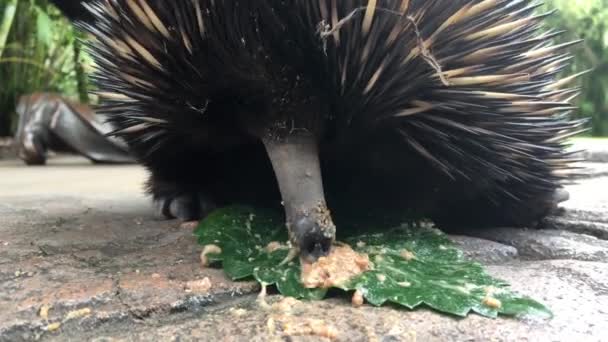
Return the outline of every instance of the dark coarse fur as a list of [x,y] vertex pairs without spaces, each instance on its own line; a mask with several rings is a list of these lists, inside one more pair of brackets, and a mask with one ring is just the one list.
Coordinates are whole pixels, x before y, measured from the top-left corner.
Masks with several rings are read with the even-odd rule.
[[[585,122],[567,119],[576,90],[564,88],[572,78],[557,80],[557,75],[570,60],[564,45],[556,46],[551,41],[559,32],[543,30],[536,2],[525,0],[409,0],[392,1],[328,0],[257,1],[245,0],[115,0],[89,2],[96,20],[79,24],[96,39],[89,47],[99,66],[94,78],[104,101],[102,109],[117,127],[115,134],[124,138],[151,173],[150,190],[157,201],[181,197],[196,207],[202,193],[221,206],[232,202],[281,201],[272,168],[261,140],[269,135],[312,134],[319,140],[323,178],[330,208],[343,201],[351,208],[406,208],[418,211],[444,225],[532,225],[554,205],[553,194],[569,173],[571,157],[565,150],[565,140],[580,131]],[[195,218],[205,213],[192,211],[185,219]]]

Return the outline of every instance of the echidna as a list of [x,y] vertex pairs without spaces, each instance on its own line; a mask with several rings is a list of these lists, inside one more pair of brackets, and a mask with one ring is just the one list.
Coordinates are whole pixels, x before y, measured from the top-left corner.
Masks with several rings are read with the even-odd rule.
[[[202,218],[211,208],[233,202],[270,200],[283,203],[290,237],[305,259],[312,260],[328,252],[336,231],[325,198],[326,193],[332,209],[340,200],[359,211],[374,207],[413,209],[434,220],[442,227],[504,225],[529,226],[543,217],[556,205],[556,194],[571,169],[572,155],[566,151],[566,139],[585,129],[585,121],[568,119],[577,90],[565,87],[577,76],[557,78],[571,58],[565,49],[576,42],[556,45],[551,41],[561,32],[543,29],[544,14],[537,14],[538,2],[526,0],[174,0],[89,0],[84,5],[88,11],[78,25],[93,37],[89,47],[98,67],[94,79],[103,102],[99,110],[109,116],[116,129],[114,134],[123,138],[151,174],[149,188],[163,215],[188,220]],[[60,8],[74,2],[56,0]]]

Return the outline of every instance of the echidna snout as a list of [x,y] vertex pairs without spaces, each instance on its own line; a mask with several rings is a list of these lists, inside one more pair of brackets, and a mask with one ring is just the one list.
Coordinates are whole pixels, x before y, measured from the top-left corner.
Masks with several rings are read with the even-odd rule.
[[335,237],[335,227],[325,201],[317,142],[315,135],[300,134],[298,135],[290,135],[279,138],[273,135],[263,139],[265,147],[272,164],[283,200],[287,226],[292,244],[299,248],[301,258],[310,261],[315,261],[318,257],[328,254]]
[[317,220],[305,216],[300,218],[295,222],[291,223],[290,230],[294,232],[300,253],[300,257],[304,260],[310,262],[314,262],[320,257],[328,255],[330,251],[333,240],[333,236],[324,232],[323,227]]

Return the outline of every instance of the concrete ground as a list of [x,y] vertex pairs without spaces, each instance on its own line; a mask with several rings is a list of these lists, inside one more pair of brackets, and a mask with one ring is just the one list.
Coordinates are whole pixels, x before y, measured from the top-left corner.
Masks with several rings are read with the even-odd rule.
[[[546,230],[520,230],[504,228],[474,233],[475,237],[452,236],[468,256],[487,265],[489,272],[510,282],[515,290],[545,302],[556,314],[548,321],[499,318],[494,320],[472,315],[465,319],[457,319],[425,310],[409,311],[388,307],[351,307],[349,297],[337,295],[323,302],[305,302],[264,308],[254,301],[260,288],[253,282],[231,282],[217,269],[201,269],[198,248],[190,230],[179,228],[178,222],[155,220],[149,200],[141,193],[146,174],[138,166],[95,166],[80,158],[60,157],[44,167],[26,167],[17,161],[0,161],[0,341],[44,340],[79,341],[201,340],[206,341],[317,341],[325,335],[340,341],[510,341],[599,341],[608,339],[608,171],[608,163],[587,163],[589,174],[576,185],[570,186],[571,199],[564,204],[565,212],[546,221]],[[268,299],[271,303],[282,299],[274,294]]]

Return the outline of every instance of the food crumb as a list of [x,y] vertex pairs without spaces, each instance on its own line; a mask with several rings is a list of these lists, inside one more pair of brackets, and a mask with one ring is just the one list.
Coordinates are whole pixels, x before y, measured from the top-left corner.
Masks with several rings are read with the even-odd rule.
[[272,333],[276,330],[276,324],[274,318],[270,317],[267,321],[266,324],[268,331]]
[[499,294],[503,292],[503,290],[494,286],[488,286],[484,288],[484,291],[487,296],[493,296],[493,295],[498,293]]
[[362,248],[366,246],[366,243],[362,241],[358,241],[356,244],[356,245],[358,248]]
[[364,300],[363,293],[361,290],[356,290],[353,295],[351,302],[354,307],[359,307],[363,305],[364,304]]
[[154,279],[157,279],[161,277],[161,275],[157,273],[154,273],[150,276]]
[[355,252],[349,245],[335,246],[327,257],[320,257],[314,264],[303,262],[302,267],[301,280],[305,287],[310,288],[327,288],[342,284],[354,277],[370,269],[370,264],[368,255]]
[[61,328],[61,323],[57,322],[56,323],[52,323],[46,326],[45,330],[50,331],[48,332],[53,332],[59,330],[60,326]]
[[186,283],[184,288],[186,292],[205,293],[206,293],[211,289],[212,285],[210,280],[207,276],[205,278],[186,282]]
[[300,336],[315,336],[329,339],[330,340],[334,340],[338,338],[340,332],[335,327],[322,320],[316,319],[304,319],[298,318],[297,320],[282,322],[282,328],[283,332],[287,337]]
[[497,309],[501,308],[502,304],[500,300],[497,299],[489,296],[486,296],[483,300],[483,304],[491,308],[496,309]]
[[380,340],[374,330],[371,326],[365,326],[364,328],[366,336],[367,336],[367,341],[372,342],[379,342]]
[[409,261],[415,259],[415,254],[412,252],[405,249],[400,252],[400,256],[407,261]]
[[264,309],[271,309],[271,306],[266,302],[267,290],[267,286],[265,283],[261,283],[261,288],[260,292],[257,297],[256,301],[261,308]]
[[381,274],[377,274],[376,276],[378,280],[378,281],[383,282],[385,282],[387,277],[385,276],[387,275]]
[[266,252],[268,253],[272,253],[280,249],[287,247],[276,241],[271,241],[265,248]]
[[202,266],[205,267],[209,266],[209,260],[207,256],[209,254],[218,254],[222,253],[222,249],[219,246],[212,244],[208,245],[205,245],[200,255],[200,258]]
[[288,313],[292,311],[294,307],[301,303],[302,302],[292,297],[285,297],[285,298],[273,304],[272,307],[273,310],[276,311],[283,313]]
[[359,255],[359,257],[356,257],[354,260],[355,264],[361,269],[368,270],[371,268],[371,264],[367,255],[363,256],[364,255]]
[[336,328],[320,320],[315,320],[310,323],[311,330],[313,335],[326,338],[333,340],[338,337],[338,332]]
[[45,304],[40,309],[39,314],[42,319],[47,320],[48,320],[49,312],[49,311],[51,308],[51,307]]
[[72,311],[68,313],[64,319],[64,322],[70,320],[79,318],[90,315],[92,312],[93,311],[89,308],[83,308],[83,309]]
[[231,308],[230,311],[231,314],[236,317],[241,317],[247,314],[247,310],[240,308]]
[[410,287],[412,284],[410,282],[404,281],[403,282],[399,282],[396,284],[402,287]]
[[197,228],[199,224],[199,221],[188,221],[180,224],[179,228],[182,229],[187,230],[185,229],[193,230]]

